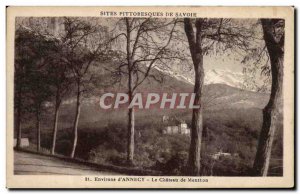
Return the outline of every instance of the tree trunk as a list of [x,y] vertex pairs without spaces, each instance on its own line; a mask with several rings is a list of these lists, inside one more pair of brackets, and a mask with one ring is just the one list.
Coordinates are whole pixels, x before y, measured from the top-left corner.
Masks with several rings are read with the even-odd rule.
[[17,106],[17,112],[16,125],[17,135],[16,139],[17,139],[16,145],[16,149],[20,149],[21,147],[22,130],[21,123],[21,119],[22,103],[22,87],[20,82],[17,87],[18,87],[16,97],[17,95],[17,104],[16,102]]
[[[126,44],[127,59],[128,75],[128,89],[129,103],[131,103],[133,96],[133,68],[132,70],[133,64],[133,58],[131,50],[131,25],[129,19],[130,18],[126,18],[127,41]],[[134,139],[135,125],[134,120],[135,122],[134,113],[134,108],[130,108],[128,112],[128,127],[127,132],[128,130],[127,139],[127,161],[128,165],[132,165],[134,164],[133,160],[134,156]]]
[[201,35],[202,23],[202,19],[197,19],[195,24],[196,28],[196,37],[195,35],[191,21],[188,17],[184,19],[185,32],[187,36],[189,44],[190,51],[192,58],[194,66],[195,74],[195,83],[194,87],[195,99],[194,104],[200,107],[193,110],[191,130],[191,139],[189,152],[188,167],[188,171],[189,175],[194,176],[199,176],[201,168],[201,143],[203,127],[203,109],[201,101],[204,77],[203,61],[203,57],[201,45],[202,44]]
[[56,140],[58,127],[58,120],[59,110],[59,106],[55,108],[54,123],[52,138],[52,142],[51,153],[53,156],[55,153]]
[[73,128],[73,143],[72,150],[70,156],[72,158],[74,158],[77,144],[78,136],[78,125],[80,114],[81,102],[81,98],[80,83],[76,84],[78,85],[77,92],[77,96],[76,111],[74,123]]
[[284,40],[284,34],[279,41],[277,41],[274,32],[274,20],[270,19],[262,19],[261,21],[263,29],[264,37],[267,48],[269,55],[271,64],[272,82],[271,92],[269,102],[263,110],[263,123],[259,139],[257,151],[253,167],[253,171],[254,175],[259,176],[267,176],[268,172],[271,153],[273,141],[275,135],[276,127],[277,129],[276,123],[277,119],[282,103],[282,94],[283,72]]
[[128,138],[127,142],[128,142],[127,148],[128,150],[127,157],[127,161],[129,165],[133,165],[134,149],[134,136],[135,128],[134,130],[135,125],[134,108],[130,108],[128,112]]
[[40,114],[38,110],[36,113],[36,125],[37,135],[36,133],[37,137],[37,152],[41,151],[40,150],[41,141],[40,139],[41,135],[40,126]]
[[54,121],[53,132],[52,137],[52,141],[51,154],[54,155],[55,153],[56,139],[58,127],[58,119],[60,104],[59,89],[57,89],[56,100],[55,108]]
[[196,94],[195,98],[194,105],[198,105],[201,107],[194,109],[193,110],[192,120],[191,127],[191,140],[189,154],[189,172],[193,175],[198,176],[200,175],[201,161],[201,145],[203,126],[203,110],[201,102],[202,90],[203,82],[203,68],[198,68],[202,70],[196,70],[195,73],[195,80],[194,93]]
[[[128,149],[127,156],[127,161],[128,165],[132,165],[134,164],[133,160],[134,156],[134,146],[135,142],[134,141],[135,125],[134,108],[134,107],[128,109],[128,126],[127,143],[127,151]],[[131,104],[132,98],[133,100],[132,83],[132,73],[130,69],[129,73],[128,82],[128,91],[129,101]]]

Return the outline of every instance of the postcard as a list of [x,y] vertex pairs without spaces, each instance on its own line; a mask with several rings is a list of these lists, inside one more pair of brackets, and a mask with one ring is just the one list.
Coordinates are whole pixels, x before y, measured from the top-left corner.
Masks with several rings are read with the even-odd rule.
[[294,162],[294,7],[199,7],[195,6],[135,7],[21,7],[9,6],[7,10],[7,150],[7,188],[90,188],[103,189],[108,188],[155,189],[248,188],[294,188]]

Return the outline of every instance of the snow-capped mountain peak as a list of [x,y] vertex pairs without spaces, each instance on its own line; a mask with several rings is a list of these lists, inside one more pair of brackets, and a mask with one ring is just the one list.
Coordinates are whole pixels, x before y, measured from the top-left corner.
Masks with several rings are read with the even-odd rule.
[[204,83],[204,84],[208,85],[209,84],[225,84],[234,87],[239,88],[243,88],[244,76],[242,73],[234,72],[227,70],[220,70],[212,69],[205,72]]
[[[238,88],[243,88],[244,76],[242,73],[237,72],[233,72],[229,70],[221,70],[211,69],[206,71],[205,72],[204,83],[205,85],[214,84],[226,84],[226,85]],[[192,72],[188,72],[184,73],[180,72],[175,72],[169,69],[167,70],[156,67],[156,69],[168,75],[177,79],[178,80],[183,81],[190,84],[194,84],[194,73]]]

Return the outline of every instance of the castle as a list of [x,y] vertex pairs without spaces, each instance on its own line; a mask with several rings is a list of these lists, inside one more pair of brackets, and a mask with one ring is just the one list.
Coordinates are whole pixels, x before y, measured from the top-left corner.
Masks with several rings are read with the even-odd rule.
[[190,127],[189,129],[185,121],[179,119],[175,117],[173,118],[171,118],[167,116],[163,116],[163,122],[165,126],[162,132],[164,134],[178,134],[189,135],[190,133]]

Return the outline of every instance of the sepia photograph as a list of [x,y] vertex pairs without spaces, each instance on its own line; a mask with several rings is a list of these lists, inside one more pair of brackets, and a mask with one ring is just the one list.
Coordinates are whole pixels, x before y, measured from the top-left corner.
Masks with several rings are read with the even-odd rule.
[[[220,14],[203,16],[198,14],[197,6],[190,10],[169,8],[128,10],[114,7],[98,9],[94,16],[88,15],[88,9],[84,10],[82,15],[40,14],[29,15],[15,14],[19,10],[11,6],[13,20],[7,20],[10,28],[11,63],[8,62],[8,92],[11,104],[9,121],[12,127],[7,129],[7,151],[10,156],[7,165],[11,185],[18,185],[17,177],[24,181],[28,178],[41,175],[51,179],[69,177],[81,177],[82,185],[62,186],[58,187],[85,187],[100,188],[107,183],[114,184],[122,188],[121,184],[132,183],[129,187],[135,188],[135,184],[155,184],[155,182],[171,184],[181,182],[177,187],[210,187],[214,188],[214,178],[230,181],[235,178],[244,178],[250,181],[260,177],[271,181],[275,187],[293,187],[293,147],[293,121],[294,91],[292,86],[294,77],[293,44],[287,44],[287,40],[293,43],[293,7],[273,8],[286,13],[291,17],[277,15],[249,17],[238,15],[230,17],[229,11]],[[287,185],[279,181],[277,186],[275,180],[284,180],[288,177]],[[236,184],[231,187],[256,187]],[[156,188],[170,187],[157,184]],[[226,187],[221,182],[216,187]],[[20,187],[26,187],[26,183],[22,183]]]

